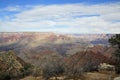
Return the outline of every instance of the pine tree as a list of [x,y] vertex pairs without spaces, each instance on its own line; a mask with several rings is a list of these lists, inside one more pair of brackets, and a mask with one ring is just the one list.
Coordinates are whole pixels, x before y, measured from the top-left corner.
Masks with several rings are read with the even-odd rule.
[[120,34],[116,34],[116,35],[109,39],[110,44],[116,49],[114,53],[114,55],[116,58],[116,72],[119,73],[120,73]]

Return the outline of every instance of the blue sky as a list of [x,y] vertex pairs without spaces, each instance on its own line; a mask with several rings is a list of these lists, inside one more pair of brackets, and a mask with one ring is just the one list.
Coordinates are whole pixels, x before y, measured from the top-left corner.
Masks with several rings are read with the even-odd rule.
[[0,32],[43,32],[47,32],[66,33],[120,33],[120,1],[118,0],[0,0]]
[[26,5],[38,5],[42,4],[46,5],[55,4],[66,4],[73,3],[71,4],[76,3],[81,3],[94,4],[107,3],[117,2],[120,0],[0,0],[0,7],[3,7],[1,8],[6,7],[9,5],[10,6],[19,5],[23,5],[21,6]]

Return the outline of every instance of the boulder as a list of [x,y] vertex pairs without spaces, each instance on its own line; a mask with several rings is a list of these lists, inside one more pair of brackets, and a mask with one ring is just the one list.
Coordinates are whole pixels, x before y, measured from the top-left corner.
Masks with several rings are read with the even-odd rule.
[[120,77],[116,77],[112,80],[120,80]]
[[112,65],[106,63],[102,63],[98,66],[98,70],[101,71],[115,71],[115,67],[116,66]]

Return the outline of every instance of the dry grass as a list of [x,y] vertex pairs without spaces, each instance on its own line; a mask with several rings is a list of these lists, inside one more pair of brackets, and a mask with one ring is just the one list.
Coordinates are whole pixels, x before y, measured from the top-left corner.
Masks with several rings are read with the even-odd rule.
[[[57,77],[57,79],[54,77],[52,77],[48,80],[112,80],[116,77],[120,76],[120,75],[117,75],[112,72],[113,73],[107,72],[85,72],[87,73],[83,73],[80,77],[81,78],[74,79],[72,78],[66,79],[65,76]],[[37,78],[30,76],[27,77],[23,79],[20,80],[45,80],[41,77],[35,77]]]
[[113,80],[113,79],[115,76],[115,74],[110,73],[112,74],[106,73],[108,74],[101,72],[103,73],[97,72],[90,72],[83,74],[83,79],[81,80]]
[[41,77],[37,77],[29,76],[23,79],[20,80],[45,80]]

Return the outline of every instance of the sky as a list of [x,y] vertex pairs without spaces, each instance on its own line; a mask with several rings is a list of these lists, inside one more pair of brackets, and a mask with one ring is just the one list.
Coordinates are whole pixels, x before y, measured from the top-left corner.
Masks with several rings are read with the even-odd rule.
[[78,33],[76,34],[83,33],[90,33],[88,34],[95,33],[120,33],[120,0],[0,0],[0,32],[46,32],[65,33]]

